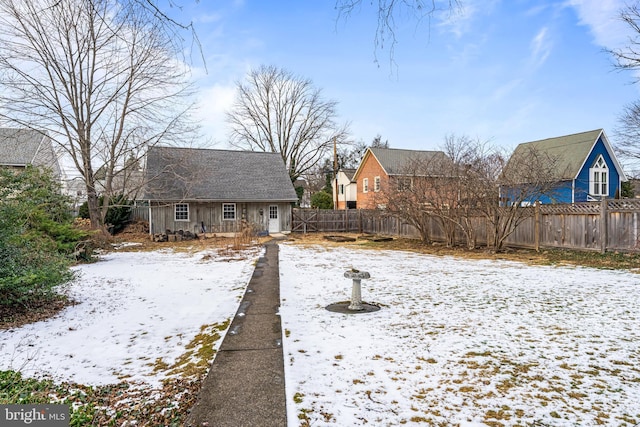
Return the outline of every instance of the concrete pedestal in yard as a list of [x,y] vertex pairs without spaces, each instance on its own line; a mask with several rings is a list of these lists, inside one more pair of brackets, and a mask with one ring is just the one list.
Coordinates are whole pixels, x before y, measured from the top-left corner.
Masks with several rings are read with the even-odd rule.
[[344,272],[344,277],[352,279],[352,284],[351,301],[335,303],[326,307],[326,309],[333,312],[337,312],[347,314],[366,313],[380,310],[379,305],[370,304],[362,302],[361,284],[361,280],[370,278],[370,273],[353,269]]
[[351,303],[347,309],[357,311],[363,310],[362,300],[361,293],[361,280],[370,278],[370,273],[352,269],[345,272],[343,277],[349,278],[353,280],[352,287]]

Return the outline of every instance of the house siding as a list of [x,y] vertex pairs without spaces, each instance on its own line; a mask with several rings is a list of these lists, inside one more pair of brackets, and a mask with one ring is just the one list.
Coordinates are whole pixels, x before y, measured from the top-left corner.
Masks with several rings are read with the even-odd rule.
[[[240,230],[243,219],[253,226],[256,232],[262,232],[269,229],[269,206],[278,206],[280,232],[291,232],[291,202],[262,202],[258,203],[242,202],[197,202],[181,201],[180,204],[189,204],[189,221],[176,221],[174,214],[175,205],[171,203],[151,202],[150,207],[150,234],[162,233],[168,230],[175,232],[179,230],[188,231],[200,235],[204,224],[205,233],[232,233]],[[222,206],[227,203],[236,203],[236,220],[222,220]],[[259,213],[262,208],[262,214]]]
[[[335,202],[336,192],[335,184],[336,186],[335,180],[332,182],[333,196],[336,209],[348,209],[348,202],[355,202],[357,197],[355,189],[356,185],[344,172],[340,171],[337,175],[338,194],[337,195],[338,199],[336,204]],[[344,191],[343,194],[340,194],[340,186],[343,186]]]
[[616,169],[614,162],[606,149],[601,136],[594,146],[594,147],[584,164],[576,179],[575,202],[584,202],[588,201],[589,187],[589,170],[600,155],[602,155],[607,165],[609,173],[609,189],[607,197],[611,198],[615,197],[620,185],[620,175]]
[[[602,156],[608,168],[608,198],[614,198],[619,195],[619,191],[624,172],[620,169],[614,154],[609,151],[610,147],[603,131],[591,131],[586,133],[551,139],[552,141],[570,138],[577,136],[583,139],[578,139],[579,146],[577,150],[574,146],[574,151],[562,151],[560,159],[565,161],[559,164],[568,167],[568,172],[560,171],[563,181],[557,182],[551,194],[539,196],[538,201],[544,204],[563,203],[577,203],[593,201],[599,199],[599,196],[590,197],[590,170],[598,158]],[[515,188],[501,188],[501,194],[506,195],[505,199],[509,199],[509,192],[515,192]],[[557,154],[562,145],[553,145],[549,148]],[[550,140],[544,140],[531,143],[521,144],[517,149],[528,144],[545,143]],[[590,143],[584,138],[597,137],[596,142]],[[531,204],[537,200],[530,199],[525,201]],[[574,155],[568,157],[567,152]],[[581,162],[583,155],[587,157]],[[594,132],[599,132],[595,136]]]
[[[358,174],[356,186],[357,198],[357,204],[358,208],[367,209],[376,209],[378,204],[375,200],[380,197],[380,193],[388,187],[389,182],[389,178],[385,171],[377,160],[373,155],[370,154],[366,156]],[[380,192],[374,192],[375,182],[375,177],[380,176]],[[363,193],[363,180],[368,178],[369,188],[367,193]]]
[[536,200],[528,200],[529,203],[532,204],[537,201],[540,203],[545,204],[568,203],[572,203],[573,181],[562,181],[557,184],[550,193],[552,194],[547,195],[542,195]]

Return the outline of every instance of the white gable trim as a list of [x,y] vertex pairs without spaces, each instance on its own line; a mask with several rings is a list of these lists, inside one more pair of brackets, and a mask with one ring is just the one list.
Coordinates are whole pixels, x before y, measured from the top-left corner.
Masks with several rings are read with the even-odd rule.
[[620,186],[622,181],[627,181],[627,178],[619,163],[610,143],[603,129],[601,129],[600,132],[593,142],[589,151],[586,157],[584,158],[580,168],[578,169],[577,174],[574,178],[574,180],[578,178],[579,173],[585,168],[587,159],[589,158],[593,151],[598,141],[601,137],[606,150],[609,156],[612,161],[617,172],[619,176],[618,188]]
[[45,141],[45,138],[42,134],[37,148],[33,154],[32,158],[30,163],[33,165],[36,159],[36,158],[40,152]]

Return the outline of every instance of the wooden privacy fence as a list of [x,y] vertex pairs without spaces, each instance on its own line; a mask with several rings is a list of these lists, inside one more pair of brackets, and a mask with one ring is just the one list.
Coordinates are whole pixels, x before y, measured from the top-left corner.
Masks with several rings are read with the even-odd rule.
[[[614,199],[598,202],[545,205],[522,208],[525,218],[505,241],[505,246],[537,249],[542,248],[558,248],[599,251],[640,251],[640,200],[630,199]],[[293,209],[293,232],[346,232],[369,233],[414,238],[420,238],[418,231],[404,220],[377,210],[337,210]],[[479,216],[471,219],[475,225],[477,245],[487,245],[489,225],[485,219]],[[430,233],[432,241],[446,241],[445,234],[436,218],[431,218]],[[456,233],[456,241],[464,244],[464,235],[460,229]]]

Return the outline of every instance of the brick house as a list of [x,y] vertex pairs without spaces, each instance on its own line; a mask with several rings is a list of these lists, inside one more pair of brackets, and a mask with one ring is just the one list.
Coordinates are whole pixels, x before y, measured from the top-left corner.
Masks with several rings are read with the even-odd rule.
[[443,151],[430,151],[399,149],[380,148],[367,148],[360,164],[353,177],[356,184],[356,195],[357,207],[363,209],[376,209],[381,207],[380,198],[382,190],[400,191],[411,186],[415,175],[410,169],[412,164],[420,161],[424,165],[432,165],[435,176],[439,173],[435,169],[447,159]]

